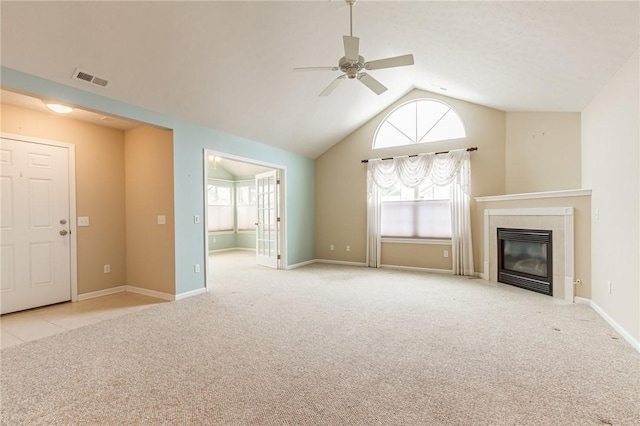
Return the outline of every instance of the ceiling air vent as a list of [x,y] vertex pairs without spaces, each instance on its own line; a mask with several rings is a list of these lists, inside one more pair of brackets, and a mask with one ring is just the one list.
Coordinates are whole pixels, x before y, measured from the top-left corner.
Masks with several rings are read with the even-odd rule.
[[102,87],[106,87],[110,82],[105,78],[96,76],[80,69],[76,69],[74,73],[73,78],[79,80],[89,83],[97,85]]

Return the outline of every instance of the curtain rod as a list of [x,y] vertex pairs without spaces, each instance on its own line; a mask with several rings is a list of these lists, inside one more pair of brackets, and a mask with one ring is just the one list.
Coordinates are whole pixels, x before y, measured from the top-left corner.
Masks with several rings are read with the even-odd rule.
[[[435,154],[435,155],[444,154],[451,152],[452,151],[443,151],[441,152],[428,153],[420,154],[416,154],[408,155],[404,156],[394,157],[379,158],[379,160],[391,160],[395,158],[408,157],[416,157],[420,155]],[[469,152],[476,151],[479,149],[477,147],[470,147],[465,149]],[[364,159],[360,161],[362,162],[360,163],[367,163],[371,160],[375,160],[373,159]]]

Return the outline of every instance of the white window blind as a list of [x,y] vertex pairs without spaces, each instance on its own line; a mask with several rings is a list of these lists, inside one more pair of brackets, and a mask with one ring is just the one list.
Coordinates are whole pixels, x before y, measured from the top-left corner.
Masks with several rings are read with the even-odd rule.
[[417,238],[450,239],[452,234],[451,223],[450,186],[437,186],[430,182],[426,182],[416,188],[408,188],[400,184],[388,190],[382,195],[381,214],[381,226],[380,231],[382,237],[405,238]]
[[451,221],[450,202],[447,200],[418,200],[416,201],[407,201],[383,202],[381,209],[381,235],[384,237],[407,238],[431,238],[438,239],[451,238]]
[[208,231],[213,232],[234,231],[234,215],[233,192],[233,183],[211,179],[208,183],[207,193],[208,197],[207,215],[208,223]]

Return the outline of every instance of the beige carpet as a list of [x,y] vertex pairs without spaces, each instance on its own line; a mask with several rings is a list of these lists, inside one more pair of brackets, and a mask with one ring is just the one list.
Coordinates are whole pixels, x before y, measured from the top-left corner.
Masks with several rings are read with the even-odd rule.
[[217,256],[212,277],[215,289],[212,293],[153,307],[118,318],[1,351],[2,425],[245,425],[640,425],[640,355],[587,306],[567,304],[532,292],[479,280],[427,274],[318,264],[291,271],[274,271],[246,263],[248,253],[230,253]]

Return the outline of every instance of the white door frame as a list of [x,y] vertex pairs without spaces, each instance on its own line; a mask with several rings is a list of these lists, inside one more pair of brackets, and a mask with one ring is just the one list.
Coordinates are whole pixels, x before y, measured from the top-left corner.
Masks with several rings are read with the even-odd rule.
[[68,165],[69,202],[70,262],[71,299],[72,303],[78,301],[77,274],[77,252],[76,207],[76,186],[75,163],[75,145],[69,143],[45,139],[5,133],[0,133],[0,137],[20,142],[25,142],[66,148],[68,153]]
[[279,213],[280,217],[279,236],[279,242],[280,258],[277,269],[287,269],[288,261],[287,263],[286,224],[286,209],[287,205],[286,188],[286,181],[287,175],[285,166],[221,152],[212,149],[204,148],[202,161],[203,167],[203,221],[202,219],[204,235],[205,265],[204,269],[205,287],[208,292],[210,289],[210,285],[208,277],[209,271],[208,264],[209,248],[207,206],[207,191],[208,177],[207,172],[209,156],[217,156],[223,159],[227,159],[261,166],[279,170],[280,172],[279,199]]

